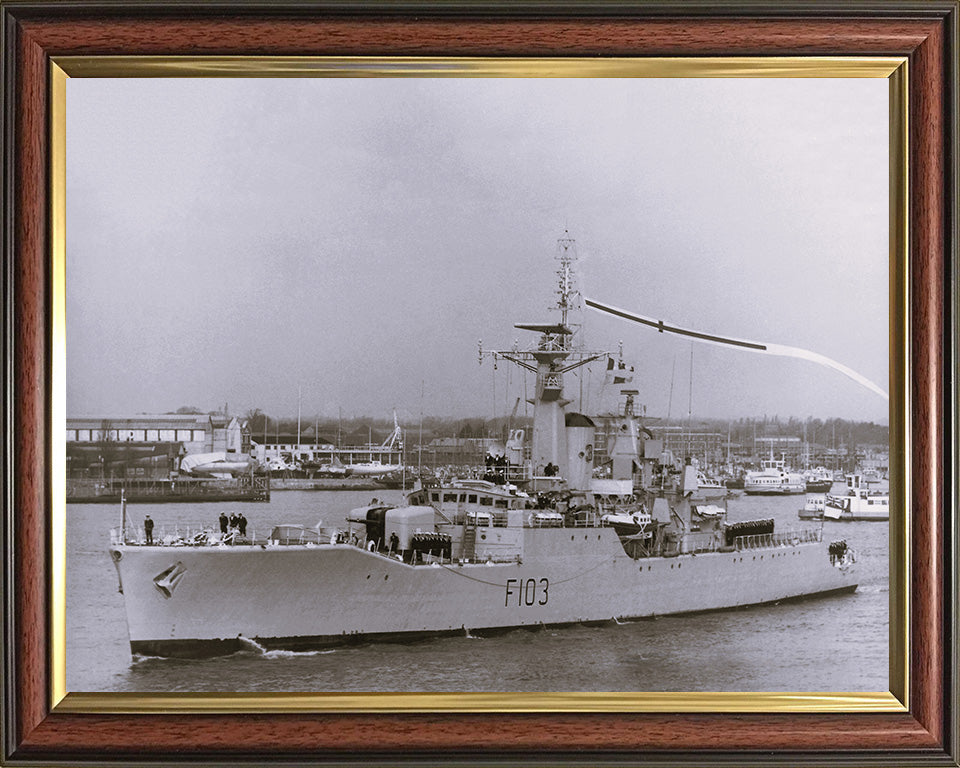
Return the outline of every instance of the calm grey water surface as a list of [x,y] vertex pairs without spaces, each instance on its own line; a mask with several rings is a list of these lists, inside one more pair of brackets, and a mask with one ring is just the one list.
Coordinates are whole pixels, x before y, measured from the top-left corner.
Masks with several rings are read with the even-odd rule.
[[[67,506],[67,689],[73,691],[189,692],[194,691],[523,691],[888,691],[888,595],[889,532],[887,523],[825,523],[824,538],[845,538],[858,554],[861,577],[859,590],[852,594],[737,610],[599,626],[516,631],[489,638],[455,637],[396,644],[371,644],[311,652],[245,652],[209,660],[180,660],[131,657],[122,600],[108,551],[110,528],[119,525],[117,506],[72,504]],[[131,518],[138,526],[147,513],[161,526],[214,524],[221,511],[243,511],[255,531],[264,532],[277,523],[337,525],[349,509],[369,502],[371,492],[274,491],[270,504],[138,504],[127,507]],[[804,496],[778,498],[740,497],[729,502],[729,520],[775,517],[778,529],[800,526],[797,513]],[[386,501],[400,502],[400,491],[377,492]]]

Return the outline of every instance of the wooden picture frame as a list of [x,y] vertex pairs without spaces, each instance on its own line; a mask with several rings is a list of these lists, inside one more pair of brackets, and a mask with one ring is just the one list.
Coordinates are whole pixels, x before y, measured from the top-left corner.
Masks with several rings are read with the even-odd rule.
[[[24,764],[89,761],[401,763],[416,762],[543,763],[842,763],[958,765],[956,438],[958,425],[952,377],[956,364],[957,2],[724,3],[460,4],[173,2],[47,2],[2,2],[3,54],[5,451],[3,760]],[[906,711],[811,714],[624,712],[327,713],[246,711],[239,714],[85,713],[52,708],[50,587],[55,569],[49,546],[53,480],[53,425],[59,417],[51,371],[51,232],[51,147],[57,139],[49,130],[54,60],[63,56],[150,55],[383,56],[562,57],[623,56],[887,56],[908,58],[908,158],[909,284],[905,286],[911,328],[906,365],[910,435],[891,435],[909,443],[911,529],[906,540],[912,589],[904,597],[910,649]]]

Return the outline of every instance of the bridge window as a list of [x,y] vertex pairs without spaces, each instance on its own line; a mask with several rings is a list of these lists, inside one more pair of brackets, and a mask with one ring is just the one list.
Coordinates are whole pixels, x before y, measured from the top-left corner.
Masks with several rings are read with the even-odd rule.
[[492,506],[492,499],[488,497],[480,497],[480,505],[485,506]]
[[475,494],[469,494],[468,497],[468,503],[473,503],[473,504],[477,503],[477,495]]

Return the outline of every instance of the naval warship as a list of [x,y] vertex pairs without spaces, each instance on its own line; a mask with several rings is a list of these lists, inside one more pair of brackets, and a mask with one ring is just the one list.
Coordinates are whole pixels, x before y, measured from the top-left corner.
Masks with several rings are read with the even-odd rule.
[[515,628],[598,623],[731,608],[856,590],[856,557],[845,541],[825,541],[821,525],[776,531],[773,519],[729,521],[724,501],[700,495],[695,463],[676,465],[638,421],[635,390],[622,390],[625,401],[606,436],[604,477],[595,477],[595,447],[600,432],[593,418],[572,410],[564,389],[564,376],[596,360],[612,360],[617,353],[585,350],[567,316],[576,306],[573,241],[562,239],[558,251],[558,321],[516,325],[534,335],[529,347],[479,353],[482,359],[506,360],[535,376],[534,417],[528,441],[519,429],[507,445],[507,460],[484,479],[449,479],[415,488],[400,506],[374,504],[349,511],[342,529],[277,524],[266,538],[252,539],[210,530],[188,535],[159,535],[151,542],[124,522],[111,532],[110,552],[123,594],[132,654],[198,658],[254,647],[297,650],[358,641],[401,640],[448,634],[499,632]]

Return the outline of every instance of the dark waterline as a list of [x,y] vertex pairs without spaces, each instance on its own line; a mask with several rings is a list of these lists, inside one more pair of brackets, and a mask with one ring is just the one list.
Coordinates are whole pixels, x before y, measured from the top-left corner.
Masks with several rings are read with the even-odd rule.
[[[255,645],[228,656],[202,660],[184,660],[131,657],[121,595],[117,592],[117,577],[107,553],[110,528],[118,524],[118,511],[113,506],[72,504],[67,506],[67,688],[71,691],[140,691],[144,692],[239,691],[523,691],[888,691],[888,595],[889,529],[886,523],[826,523],[824,538],[845,538],[858,554],[861,578],[855,593],[764,606],[619,624],[514,631],[494,636],[441,637],[406,643],[377,643],[301,652],[263,650]],[[270,503],[240,505],[252,528],[265,530],[277,523],[337,525],[349,509],[369,502],[371,492],[284,492],[275,493]],[[138,525],[147,513],[161,526],[214,524],[221,511],[240,509],[236,504],[196,504],[130,505],[130,518]],[[730,521],[774,516],[778,529],[801,526],[796,514],[804,496],[778,498],[743,497],[730,501]],[[400,491],[386,491],[375,494],[390,501],[400,501]]]

